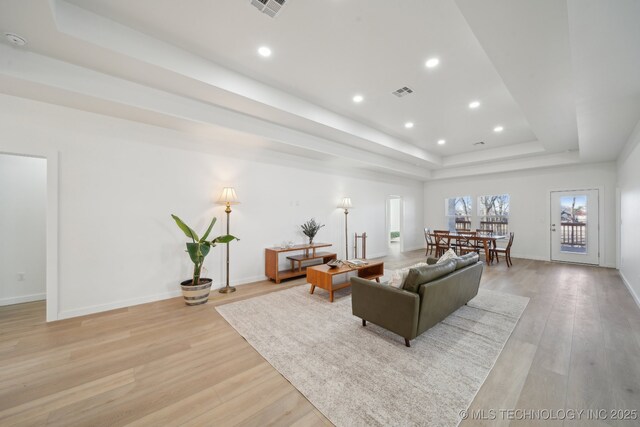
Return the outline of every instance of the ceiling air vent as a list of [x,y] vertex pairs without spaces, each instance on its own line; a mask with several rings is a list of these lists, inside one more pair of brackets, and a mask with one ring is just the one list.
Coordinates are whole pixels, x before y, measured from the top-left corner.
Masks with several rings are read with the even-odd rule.
[[405,86],[391,93],[394,95],[398,97],[403,97],[412,93],[413,93],[413,90],[410,88]]
[[283,6],[287,0],[251,0],[251,4],[258,8],[262,12],[273,18],[278,14]]
[[484,141],[480,141],[472,144],[475,146],[478,146],[485,145],[485,142]]

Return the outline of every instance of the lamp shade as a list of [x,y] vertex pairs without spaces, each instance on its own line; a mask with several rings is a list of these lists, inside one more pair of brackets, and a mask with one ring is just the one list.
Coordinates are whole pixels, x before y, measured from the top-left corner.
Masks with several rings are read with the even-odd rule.
[[352,200],[348,197],[344,197],[340,202],[337,207],[343,209],[349,209],[353,207],[351,201]]
[[218,200],[218,203],[224,204],[228,204],[232,205],[241,203],[238,200],[237,195],[234,188],[232,187],[224,187],[220,196]]

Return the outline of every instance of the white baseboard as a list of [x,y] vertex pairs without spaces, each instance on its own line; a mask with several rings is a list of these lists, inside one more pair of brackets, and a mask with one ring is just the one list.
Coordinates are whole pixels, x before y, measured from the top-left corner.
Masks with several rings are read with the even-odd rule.
[[[178,297],[182,294],[178,285],[176,290],[158,294],[151,295],[108,303],[79,308],[60,312],[58,319],[59,320],[92,314],[148,303]],[[264,280],[267,280],[266,275],[249,277],[231,281],[229,285],[237,286]],[[225,286],[225,283],[217,283],[211,288],[216,290]]]
[[631,286],[629,282],[626,278],[622,272],[622,271],[618,270],[618,272],[623,282],[629,291],[638,307],[640,308],[640,299],[639,297]]
[[39,293],[37,294],[33,294],[14,297],[0,298],[0,306],[3,306],[31,302],[45,300],[46,298],[46,293]]
[[176,297],[181,295],[181,291],[178,287],[176,290],[164,293],[151,295],[108,303],[79,308],[70,310],[62,311],[59,313],[58,320],[59,320],[86,315],[133,306],[146,303],[153,302]]

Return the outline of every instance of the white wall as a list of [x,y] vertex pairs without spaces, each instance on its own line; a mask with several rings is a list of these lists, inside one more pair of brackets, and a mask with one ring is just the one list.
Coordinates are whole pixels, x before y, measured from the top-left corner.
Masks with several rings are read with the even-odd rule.
[[444,215],[444,198],[468,195],[472,196],[474,213],[477,209],[477,196],[510,193],[510,230],[515,233],[514,245],[512,249],[513,256],[547,261],[550,257],[550,191],[554,190],[600,188],[600,232],[601,265],[615,268],[616,254],[615,191],[616,179],[616,171],[614,162],[559,167],[486,175],[464,178],[431,181],[425,184],[425,226],[433,228],[447,228],[447,221]]
[[[234,141],[215,141],[215,135],[199,140],[178,132],[2,95],[0,99],[0,127],[3,132],[0,150],[9,152],[55,150],[59,152],[59,308],[61,318],[95,312],[178,295],[178,282],[190,278],[190,261],[183,251],[185,239],[170,217],[171,212],[177,214],[198,231],[205,229],[212,215],[218,216],[215,236],[224,230],[224,208],[213,203],[223,186],[235,186],[241,203],[233,208],[231,229],[242,241],[232,244],[231,284],[250,282],[264,278],[264,248],[286,240],[305,241],[298,227],[311,216],[326,224],[315,239],[335,244],[332,249],[343,256],[344,213],[335,207],[342,196],[350,196],[354,205],[349,215],[349,232],[368,232],[368,257],[383,256],[387,250],[385,205],[388,194],[402,195],[405,203],[405,250],[422,247],[423,183],[347,170],[337,172],[312,160],[243,147],[235,148]],[[223,284],[224,247],[217,247],[207,259],[205,266],[216,287]]]
[[[0,154],[0,305],[7,305],[45,299],[46,255],[45,243],[46,239],[46,159]],[[18,279],[21,274],[22,280]]]
[[640,189],[640,121],[629,140],[618,161],[618,183],[620,195],[620,263],[619,267],[621,275],[632,293],[637,304],[640,305]]
[[396,198],[394,199],[390,199],[390,231],[400,231],[400,199]]

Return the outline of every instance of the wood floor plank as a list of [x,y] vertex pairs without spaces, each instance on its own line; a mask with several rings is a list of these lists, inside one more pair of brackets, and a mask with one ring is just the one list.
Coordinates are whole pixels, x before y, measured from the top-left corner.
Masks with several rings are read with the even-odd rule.
[[[267,281],[240,286],[234,294],[211,293],[209,304],[188,308],[177,298],[46,324],[43,301],[0,308],[0,425],[102,426],[213,425],[292,425],[299,426],[332,425],[329,421],[243,339],[215,310],[215,306],[306,284],[303,278],[276,285]],[[581,409],[640,408],[640,312],[615,270],[519,259],[509,269],[504,262],[484,269],[481,287],[531,298],[528,306],[470,409]],[[387,269],[404,267],[425,259],[421,250],[385,258]],[[554,425],[552,421],[506,420],[463,421],[460,426],[495,425]],[[619,425],[610,420],[583,420],[579,423],[567,421],[555,425]]]

